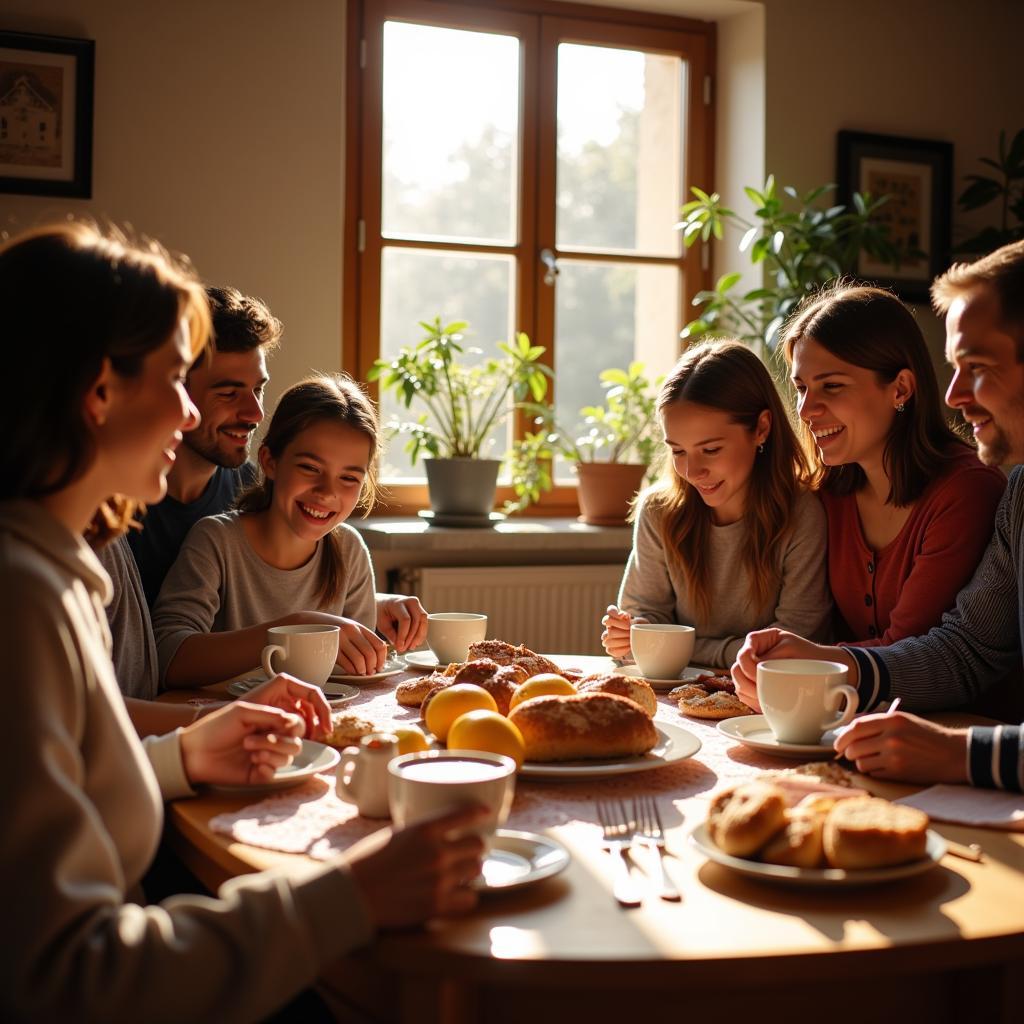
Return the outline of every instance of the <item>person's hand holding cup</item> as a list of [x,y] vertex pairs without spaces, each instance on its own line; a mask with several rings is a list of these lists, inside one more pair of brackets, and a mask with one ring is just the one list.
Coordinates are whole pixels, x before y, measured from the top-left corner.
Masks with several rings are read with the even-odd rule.
[[[820,745],[825,732],[848,724],[857,712],[859,700],[856,690],[847,683],[848,668],[840,663],[805,659],[781,659],[759,663],[757,667],[757,697],[763,713],[778,742],[797,745]],[[840,713],[839,707],[845,701],[845,706]]]

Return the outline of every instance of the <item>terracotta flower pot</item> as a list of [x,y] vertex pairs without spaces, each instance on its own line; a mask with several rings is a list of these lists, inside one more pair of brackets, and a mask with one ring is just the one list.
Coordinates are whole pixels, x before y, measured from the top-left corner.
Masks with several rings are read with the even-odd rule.
[[494,506],[500,460],[463,458],[424,459],[431,506],[435,514],[442,516],[477,517],[487,518]]
[[581,511],[580,521],[591,525],[612,526],[625,526],[631,501],[641,486],[648,469],[646,465],[593,462],[577,463],[576,470],[578,477],[578,500]]

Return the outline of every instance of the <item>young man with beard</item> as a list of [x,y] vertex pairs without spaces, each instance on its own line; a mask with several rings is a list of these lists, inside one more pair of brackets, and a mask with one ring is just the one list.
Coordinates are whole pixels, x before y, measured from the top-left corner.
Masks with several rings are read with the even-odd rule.
[[[995,533],[971,581],[958,594],[956,604],[928,634],[878,648],[823,647],[777,629],[750,633],[732,670],[741,699],[755,708],[757,663],[778,658],[822,658],[846,664],[863,712],[900,696],[904,709],[924,711],[964,706],[1011,671],[1021,672],[1024,634],[1024,466],[1011,470],[1007,490],[996,512]],[[957,264],[932,284],[933,305],[946,319],[946,355],[955,372],[945,400],[972,426],[980,459],[987,464],[1024,463],[1024,244],[1024,240],[1004,247],[973,264]],[[1024,725],[955,729],[942,727],[902,712],[889,715],[868,715],[858,720],[836,741],[836,750],[868,775],[914,782],[966,783],[1024,791]]]

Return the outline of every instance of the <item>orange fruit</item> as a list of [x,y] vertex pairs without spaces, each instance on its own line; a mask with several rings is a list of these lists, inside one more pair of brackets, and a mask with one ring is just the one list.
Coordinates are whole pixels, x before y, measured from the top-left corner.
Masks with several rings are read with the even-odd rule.
[[573,684],[560,675],[552,673],[542,673],[532,677],[517,687],[510,700],[510,710],[523,702],[532,698],[547,695],[570,695],[577,692]]
[[429,745],[422,730],[414,726],[396,726],[391,731],[398,739],[398,754],[403,754],[426,751]]
[[524,740],[516,725],[496,711],[484,710],[474,710],[461,715],[450,725],[447,741],[449,749],[480,751],[507,755],[515,760],[517,767],[522,765],[525,754]]
[[432,699],[425,712],[425,722],[429,730],[442,742],[446,740],[450,726],[459,716],[471,711],[480,710],[497,711],[497,706],[493,697],[481,687],[471,684],[456,684],[439,691]]

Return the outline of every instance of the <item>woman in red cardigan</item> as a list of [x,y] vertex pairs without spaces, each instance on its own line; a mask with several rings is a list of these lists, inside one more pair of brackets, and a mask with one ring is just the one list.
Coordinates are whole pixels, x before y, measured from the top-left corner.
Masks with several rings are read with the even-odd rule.
[[1006,485],[1002,472],[979,463],[974,448],[947,424],[934,370],[923,336],[910,311],[888,291],[840,283],[804,303],[786,329],[781,343],[798,395],[798,414],[816,449],[821,471],[820,493],[828,518],[830,585],[841,622],[837,625],[839,639],[860,646],[875,646],[926,633],[954,603],[955,596],[972,575],[991,536],[995,509]]

